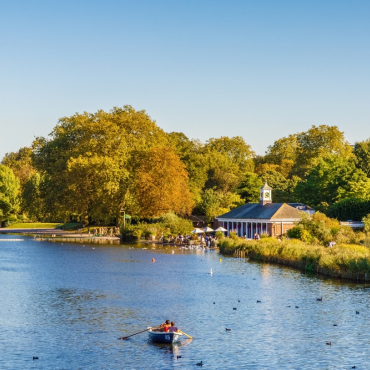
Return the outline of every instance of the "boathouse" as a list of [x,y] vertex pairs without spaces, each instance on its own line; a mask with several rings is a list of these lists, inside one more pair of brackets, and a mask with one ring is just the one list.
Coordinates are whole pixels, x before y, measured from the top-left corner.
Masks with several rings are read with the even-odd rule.
[[287,204],[289,203],[272,203],[272,188],[266,183],[260,190],[260,203],[249,203],[234,209],[227,213],[217,217],[217,221],[228,231],[228,236],[231,231],[235,231],[241,237],[253,238],[256,233],[260,235],[267,234],[270,236],[280,236],[284,234],[299,221],[304,210],[299,210],[305,205],[294,206],[298,203]]

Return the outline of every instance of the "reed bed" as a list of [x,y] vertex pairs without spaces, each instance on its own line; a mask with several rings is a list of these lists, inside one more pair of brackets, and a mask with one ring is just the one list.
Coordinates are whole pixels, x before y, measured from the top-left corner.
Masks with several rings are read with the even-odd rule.
[[293,239],[280,240],[273,238],[265,238],[258,240],[247,240],[239,238],[225,238],[218,243],[221,253],[226,254],[237,255],[237,252],[242,251],[248,256],[253,259],[273,262],[296,267],[307,270],[319,272],[330,276],[343,277],[353,279],[370,280],[370,249],[364,246],[352,244],[337,244],[331,248],[320,245],[314,245],[305,243],[299,240]]

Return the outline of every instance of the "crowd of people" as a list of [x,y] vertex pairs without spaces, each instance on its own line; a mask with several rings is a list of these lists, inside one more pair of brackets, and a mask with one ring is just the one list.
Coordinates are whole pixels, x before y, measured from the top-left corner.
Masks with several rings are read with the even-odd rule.
[[[212,245],[212,241],[216,241],[217,239],[215,236],[203,234],[197,239],[199,240],[201,245],[205,245],[205,246],[210,248]],[[192,237],[189,235],[178,235],[175,239],[175,243],[178,244],[188,244],[188,240],[192,240]],[[159,241],[163,241],[164,238],[163,235],[162,236]]]

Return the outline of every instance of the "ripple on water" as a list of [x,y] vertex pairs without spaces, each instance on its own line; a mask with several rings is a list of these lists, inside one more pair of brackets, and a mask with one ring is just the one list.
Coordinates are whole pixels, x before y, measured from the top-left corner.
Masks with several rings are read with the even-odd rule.
[[[58,243],[37,242],[30,239],[24,242],[1,243],[0,254],[0,285],[2,289],[2,303],[0,307],[0,342],[3,350],[0,359],[0,368],[25,368],[154,369],[193,368],[201,359],[206,369],[339,369],[350,368],[354,365],[359,369],[367,367],[366,349],[370,340],[368,286],[346,283],[310,275],[284,267],[223,257],[220,263],[217,253],[198,250],[176,250],[172,253],[173,248],[144,249],[120,246],[95,245],[95,250],[73,243],[62,246]],[[162,322],[169,318],[195,338],[172,346],[149,343],[146,332],[122,341],[117,338],[135,333]],[[323,301],[319,303],[315,298],[323,296]],[[33,362],[32,356],[39,356],[38,360]],[[151,262],[154,255],[156,262]]]

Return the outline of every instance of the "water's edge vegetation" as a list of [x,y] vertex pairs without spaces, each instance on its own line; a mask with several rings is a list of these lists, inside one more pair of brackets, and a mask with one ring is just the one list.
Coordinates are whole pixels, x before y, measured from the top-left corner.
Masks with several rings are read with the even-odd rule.
[[274,238],[266,238],[259,240],[247,240],[240,238],[226,238],[217,243],[221,253],[227,255],[232,255],[238,257],[247,257],[253,260],[275,263],[298,268],[302,270],[316,272],[327,276],[362,281],[370,281],[370,251],[368,247],[351,244],[337,244],[331,248],[320,245],[314,245],[305,243],[299,240],[291,239],[285,239],[280,241]]

